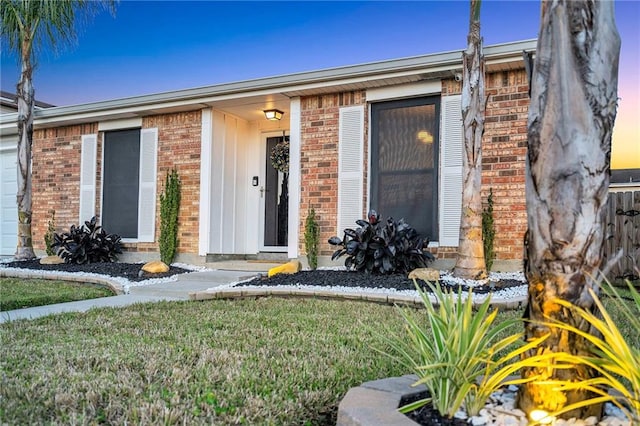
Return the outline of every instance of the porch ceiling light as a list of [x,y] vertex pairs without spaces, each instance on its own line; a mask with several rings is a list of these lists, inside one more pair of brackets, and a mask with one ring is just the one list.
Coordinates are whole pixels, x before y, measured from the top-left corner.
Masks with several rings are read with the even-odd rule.
[[274,121],[280,121],[284,113],[281,111],[277,109],[269,109],[263,111],[267,120]]

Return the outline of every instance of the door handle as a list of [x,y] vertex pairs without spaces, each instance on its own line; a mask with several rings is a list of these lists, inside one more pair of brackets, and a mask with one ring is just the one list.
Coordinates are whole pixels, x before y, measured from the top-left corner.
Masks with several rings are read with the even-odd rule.
[[261,186],[260,189],[260,195],[262,199],[264,195],[264,192],[268,191],[263,187],[265,186]]

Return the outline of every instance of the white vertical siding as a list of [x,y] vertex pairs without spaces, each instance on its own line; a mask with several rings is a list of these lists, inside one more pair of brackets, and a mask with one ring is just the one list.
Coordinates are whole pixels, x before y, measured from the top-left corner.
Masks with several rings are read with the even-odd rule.
[[463,127],[462,129],[461,100],[460,95],[442,97],[441,132],[441,138],[440,209],[439,214],[440,229],[439,246],[459,246],[459,232],[461,212],[462,184]]
[[210,180],[210,234],[208,247],[209,253],[226,254],[245,254],[247,249],[247,222],[249,217],[257,218],[257,212],[247,209],[248,187],[250,183],[248,160],[249,150],[247,149],[248,125],[246,121],[214,110],[212,117],[211,167]]
[[355,220],[362,219],[363,201],[363,166],[364,106],[340,107],[339,118],[339,153],[338,166],[339,170],[338,177],[338,212],[337,235],[341,237],[345,228],[352,228],[355,224]]
[[214,110],[213,115],[212,145],[211,174],[211,204],[210,249],[212,253],[222,253],[222,232],[221,234],[223,211],[223,184],[224,186],[223,176],[225,164],[224,165],[225,129],[224,114]]
[[199,244],[198,255],[203,256],[210,252],[211,199],[212,153],[212,118],[211,109],[203,109],[201,113],[201,142],[200,165],[200,185],[199,228]]

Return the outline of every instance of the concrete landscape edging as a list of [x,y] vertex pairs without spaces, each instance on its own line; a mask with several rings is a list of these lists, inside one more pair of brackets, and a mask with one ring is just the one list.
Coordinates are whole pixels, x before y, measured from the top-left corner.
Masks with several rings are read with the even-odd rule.
[[383,425],[406,426],[414,426],[418,424],[398,411],[402,398],[410,397],[428,390],[424,385],[412,386],[418,379],[416,375],[404,375],[406,376],[387,378],[366,382],[359,386],[350,389],[339,404],[336,426],[364,426]]
[[30,270],[26,269],[22,270],[17,270],[13,269],[9,270],[0,268],[0,278],[12,278],[35,279],[56,280],[72,282],[85,283],[93,284],[109,288],[111,290],[117,295],[125,294],[123,286],[118,282],[109,278],[108,276],[100,276],[76,275],[56,273],[56,271],[40,270]]
[[[224,299],[235,299],[265,297],[275,297],[290,298],[294,297],[342,300],[351,300],[393,305],[399,305],[415,307],[423,307],[423,302],[419,296],[397,295],[387,293],[367,292],[353,292],[335,291],[330,288],[316,290],[278,287],[264,287],[245,286],[241,287],[230,287],[189,293],[189,299],[197,301]],[[491,305],[498,308],[512,310],[524,307],[526,303],[526,296],[507,300],[493,300]],[[483,301],[476,301],[473,306],[479,306]]]

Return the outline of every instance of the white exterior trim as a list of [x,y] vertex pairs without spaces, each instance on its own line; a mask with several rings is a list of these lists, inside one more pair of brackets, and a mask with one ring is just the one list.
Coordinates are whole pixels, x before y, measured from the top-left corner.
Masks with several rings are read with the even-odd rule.
[[290,108],[290,135],[289,172],[289,195],[288,218],[288,258],[293,259],[298,257],[300,209],[301,160],[301,104],[299,96],[291,99]]
[[366,100],[369,102],[397,99],[409,97],[434,95],[441,93],[441,80],[432,80],[430,81],[422,82],[398,86],[385,87],[369,89],[366,92]]
[[364,122],[364,105],[344,107],[339,109],[338,165],[337,234],[341,238],[345,229],[353,227],[356,220],[362,219],[363,211],[363,187],[364,183],[363,168]]
[[462,209],[462,155],[464,155],[461,104],[461,95],[442,96],[441,101],[440,152],[439,189],[439,245],[445,247],[458,247],[459,241],[460,220]]
[[201,144],[200,167],[200,195],[199,218],[199,233],[198,254],[203,257],[209,252],[210,246],[211,212],[211,182],[212,166],[211,162],[212,158],[212,112],[210,108],[201,110]]
[[140,129],[139,181],[138,206],[138,242],[154,242],[155,238],[156,206],[157,192],[157,167],[158,145],[158,128]]
[[136,118],[122,119],[116,120],[102,121],[98,123],[98,131],[103,131],[120,130],[134,128],[142,128],[142,118],[140,117]]
[[81,152],[80,156],[81,160],[80,173],[80,188],[78,216],[80,225],[89,220],[95,215],[96,203],[96,180],[97,158],[97,134],[81,135]]

